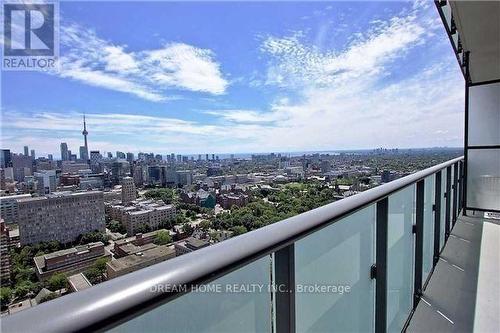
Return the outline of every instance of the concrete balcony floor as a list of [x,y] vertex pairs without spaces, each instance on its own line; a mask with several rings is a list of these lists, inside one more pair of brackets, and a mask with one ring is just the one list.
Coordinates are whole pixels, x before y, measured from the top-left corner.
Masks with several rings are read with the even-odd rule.
[[500,332],[500,220],[482,218],[483,214],[478,212],[474,215],[460,216],[452,231],[450,236],[420,301],[410,322],[407,332]]

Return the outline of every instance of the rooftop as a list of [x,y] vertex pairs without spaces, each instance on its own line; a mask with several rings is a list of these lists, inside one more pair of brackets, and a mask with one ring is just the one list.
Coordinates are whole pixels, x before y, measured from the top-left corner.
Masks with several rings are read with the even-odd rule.
[[85,245],[80,245],[72,248],[60,250],[58,251],[43,255],[42,257],[46,260],[55,258],[71,254],[76,254],[81,253],[87,251],[92,248],[101,247],[105,245],[101,242],[92,242],[94,243],[89,243]]
[[135,253],[118,259],[112,260],[108,263],[115,271],[119,271],[125,269],[150,261],[154,260],[161,257],[171,255],[175,255],[175,250],[173,246],[166,245],[162,245],[158,246],[151,243],[152,247],[146,249],[142,252]]
[[71,287],[74,291],[80,291],[91,287],[92,285],[88,279],[87,279],[83,273],[77,273],[79,274],[72,275],[68,277],[68,281]]

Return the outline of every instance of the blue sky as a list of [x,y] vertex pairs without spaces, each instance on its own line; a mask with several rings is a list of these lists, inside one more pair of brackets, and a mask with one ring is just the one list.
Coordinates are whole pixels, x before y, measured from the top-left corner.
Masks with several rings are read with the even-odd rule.
[[41,155],[49,153],[59,156],[59,143],[65,140],[74,152],[81,143],[81,114],[87,114],[90,150],[171,153],[301,151],[385,147],[461,146],[463,139],[463,79],[432,1],[392,2],[202,2],[146,2],[64,2],[60,3],[61,25],[60,39],[61,61],[60,71],[52,73],[18,72],[2,72],[2,146],[19,152],[27,144]]

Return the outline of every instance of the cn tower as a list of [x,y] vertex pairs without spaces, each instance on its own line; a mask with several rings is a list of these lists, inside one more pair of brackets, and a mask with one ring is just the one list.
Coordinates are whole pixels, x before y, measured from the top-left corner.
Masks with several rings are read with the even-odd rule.
[[83,129],[82,133],[84,137],[84,142],[85,152],[87,160],[88,162],[89,158],[89,154],[87,138],[88,132],[86,129],[86,124],[85,113],[83,116]]

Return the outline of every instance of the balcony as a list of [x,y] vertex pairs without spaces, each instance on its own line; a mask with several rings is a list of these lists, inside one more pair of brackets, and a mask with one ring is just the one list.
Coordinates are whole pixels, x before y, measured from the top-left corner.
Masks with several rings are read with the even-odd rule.
[[[487,318],[495,309],[491,291],[499,289],[491,280],[491,272],[498,271],[498,245],[499,225],[474,216],[462,216],[464,185],[464,159],[457,158],[359,194],[211,246],[104,283],[91,288],[7,317],[2,320],[3,332],[49,332],[103,330],[122,332],[148,331],[203,332],[245,331],[250,332],[325,332],[333,329],[343,331],[400,331],[407,328],[411,331],[450,330],[460,327],[467,331],[474,326],[474,315]],[[489,320],[480,320],[476,325],[484,324]]]
[[[361,193],[211,246],[100,284],[92,288],[51,301],[2,319],[2,332],[54,332],[108,330],[118,332],[254,332],[409,331],[413,332],[448,331],[500,331],[499,313],[500,223],[484,213],[500,211],[500,150],[498,97],[500,69],[495,67],[500,56],[500,47],[486,52],[484,43],[498,44],[500,30],[486,25],[499,23],[496,4],[485,2],[480,11],[494,18],[481,21],[473,4],[438,1],[437,6],[464,75],[466,86],[465,134],[464,157],[457,158]],[[492,38],[478,43],[477,29],[485,28]]]

